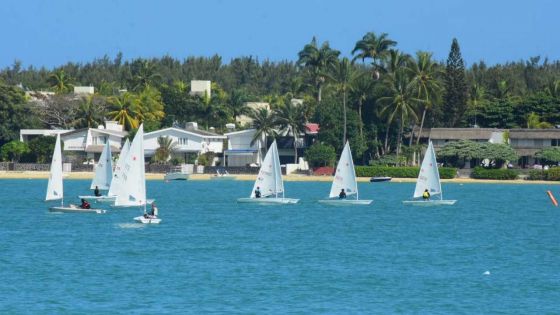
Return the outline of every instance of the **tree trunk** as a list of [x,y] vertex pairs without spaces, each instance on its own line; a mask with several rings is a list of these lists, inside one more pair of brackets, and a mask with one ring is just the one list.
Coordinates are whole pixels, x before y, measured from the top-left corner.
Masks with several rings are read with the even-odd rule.
[[425,118],[426,110],[425,106],[423,112],[423,113],[421,121],[421,123],[419,131],[417,138],[416,145],[420,144],[419,143],[422,131]]
[[298,160],[297,147],[297,141],[296,143],[297,139],[296,134],[297,133],[293,132],[294,136],[294,164],[298,164]]
[[344,88],[343,95],[343,116],[344,126],[343,137],[343,141],[342,145],[344,146],[346,144],[347,132],[347,123],[346,104],[346,91]]
[[322,99],[322,84],[319,84],[318,86],[318,90],[317,99],[318,103],[320,103]]
[[404,122],[403,118],[402,120],[401,118],[399,132],[398,131],[397,145],[397,165],[399,165],[399,158],[401,147],[402,138],[401,140],[403,130]]
[[390,125],[389,123],[387,126],[385,137],[384,146],[384,154],[387,154],[388,150],[388,139],[389,135]]
[[359,101],[358,108],[360,122],[359,127],[360,136],[362,141],[364,140],[363,135],[363,125],[362,112],[362,108],[363,102],[361,101]]

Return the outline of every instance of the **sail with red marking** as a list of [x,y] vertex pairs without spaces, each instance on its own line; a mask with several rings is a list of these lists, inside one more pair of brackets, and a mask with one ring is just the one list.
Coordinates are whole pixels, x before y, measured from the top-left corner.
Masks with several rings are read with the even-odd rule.
[[351,150],[348,141],[347,141],[343,150],[339,161],[336,170],[329,197],[330,198],[338,197],[342,189],[344,189],[347,196],[353,195],[358,193],[357,183]]
[[423,160],[421,166],[418,177],[414,193],[413,198],[417,198],[422,197],[425,190],[428,189],[430,196],[441,195],[441,186],[439,174],[436,157],[432,142],[430,141]]
[[133,140],[128,153],[124,161],[124,165],[122,177],[120,182],[121,186],[117,194],[115,201],[115,206],[142,206],[146,204],[146,192],[145,175],[143,133],[143,125],[140,126]]

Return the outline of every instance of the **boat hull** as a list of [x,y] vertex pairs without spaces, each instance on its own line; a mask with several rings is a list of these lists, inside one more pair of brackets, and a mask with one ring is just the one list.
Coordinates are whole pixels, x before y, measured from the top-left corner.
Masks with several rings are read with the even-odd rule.
[[92,196],[86,195],[82,196],[77,196],[81,199],[92,200],[98,202],[114,202],[116,198],[116,196],[98,196],[90,195]]
[[424,207],[431,206],[455,205],[454,204],[458,201],[456,200],[431,200],[427,201],[421,200],[410,200],[408,201],[403,201],[404,206],[405,205],[418,206],[426,206]]
[[181,173],[169,173],[164,175],[164,180],[168,181],[173,180],[188,180],[189,178],[189,174]]
[[[122,208],[139,207],[143,207],[143,205],[118,205],[112,204],[111,207],[116,208]],[[152,204],[155,200],[156,199],[147,199],[147,204]]]
[[238,198],[237,201],[239,203],[247,203],[266,204],[294,204],[298,203],[299,199],[287,198]]
[[327,205],[337,206],[358,205],[367,205],[371,204],[374,200],[362,200],[342,199],[328,199],[326,200],[318,200],[319,203]]
[[370,180],[370,182],[380,182],[391,181],[392,177],[371,177]]
[[59,206],[55,207],[49,207],[49,212],[73,213],[90,213],[101,214],[106,213],[106,210],[100,209],[84,209],[77,207],[71,207],[73,206],[67,207],[62,206]]
[[143,216],[139,216],[134,218],[135,221],[145,224],[158,224],[162,221],[161,220],[160,218],[147,218]]

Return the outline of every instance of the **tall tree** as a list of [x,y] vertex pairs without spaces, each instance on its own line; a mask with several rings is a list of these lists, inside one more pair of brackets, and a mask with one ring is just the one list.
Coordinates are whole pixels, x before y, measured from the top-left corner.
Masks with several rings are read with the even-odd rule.
[[234,89],[230,94],[228,100],[228,106],[232,114],[233,121],[235,121],[237,117],[241,115],[245,115],[249,113],[249,108],[246,104],[248,98],[245,92],[239,89]]
[[418,146],[424,123],[426,113],[432,106],[433,102],[439,98],[442,90],[438,77],[441,73],[437,63],[432,60],[432,53],[419,51],[416,55],[416,59],[411,61],[407,69],[412,77],[411,86],[416,91],[416,97],[423,100],[422,107],[422,115],[419,132],[416,143]]
[[305,115],[305,105],[294,104],[291,100],[287,100],[285,104],[276,109],[277,124],[286,135],[293,135],[294,157],[294,163],[298,164],[297,144],[299,135],[305,131],[306,120]]
[[317,102],[321,103],[323,85],[325,84],[326,76],[325,74],[328,68],[333,64],[337,62],[340,51],[331,49],[328,42],[323,43],[320,48],[317,45],[317,41],[315,37],[313,37],[312,42],[304,46],[303,50],[298,53],[298,65],[303,66],[311,77],[314,86],[317,90]]
[[373,79],[379,79],[380,75],[380,69],[382,66],[380,61],[387,57],[390,48],[395,46],[398,42],[389,39],[387,33],[382,33],[379,37],[373,32],[369,32],[364,35],[362,39],[357,42],[352,52],[353,55],[356,54],[353,60],[360,59],[363,61],[367,58],[372,58]]
[[[258,141],[260,145],[261,152],[260,153],[262,157],[267,148],[267,139],[269,136],[276,137],[276,117],[273,112],[272,112],[266,108],[260,108],[258,109],[253,109],[249,112],[249,116],[253,119],[252,126],[256,130],[253,138],[250,144],[253,145]],[[264,137],[264,143],[261,142]]]
[[153,86],[160,82],[162,76],[156,71],[156,67],[154,63],[150,62],[149,60],[139,59],[133,63],[132,68],[133,73],[132,80],[132,89],[135,91],[142,91],[148,87]]
[[80,101],[76,116],[77,119],[73,122],[77,128],[86,128],[97,127],[101,122],[102,124],[104,118],[106,109],[105,106],[105,99],[94,95],[89,95],[81,98]]
[[[384,84],[389,95],[378,99],[378,103],[382,106],[381,114],[385,114],[387,117],[387,129],[396,118],[400,125],[397,140],[397,160],[400,153],[400,151],[404,126],[410,119],[417,119],[416,106],[423,103],[423,100],[419,99],[410,85],[410,79],[408,75],[403,69],[393,74],[389,74],[385,78]],[[385,142],[387,148],[387,136]]]
[[9,141],[19,139],[19,130],[27,128],[36,128],[40,127],[39,123],[35,122],[37,118],[32,112],[29,105],[26,102],[25,95],[22,90],[12,86],[8,86],[0,83],[0,146]]
[[154,156],[154,160],[160,162],[164,162],[168,161],[176,146],[176,142],[173,142],[173,139],[167,136],[165,137],[158,137],[157,139],[158,147],[155,152]]
[[346,142],[347,136],[347,113],[346,115],[347,107],[347,96],[350,89],[350,85],[356,73],[348,58],[344,57],[344,58],[335,64],[331,65],[330,70],[328,77],[331,81],[335,82],[336,90],[342,93],[343,98],[343,102],[342,106],[343,110],[343,136],[342,140],[343,146]]
[[138,128],[139,122],[143,120],[141,109],[139,108],[138,99],[135,95],[129,92],[127,92],[121,95],[109,98],[109,102],[112,107],[113,111],[107,113],[111,118],[117,121],[124,126],[126,130],[130,131],[130,130]]
[[444,85],[445,85],[445,91],[443,108],[444,110],[444,125],[451,127],[457,127],[461,120],[463,114],[467,107],[467,87],[465,79],[465,67],[464,62],[461,56],[460,48],[457,39],[454,38],[452,42],[451,49],[447,60]]
[[61,68],[53,73],[49,76],[48,81],[51,85],[51,88],[58,94],[62,94],[69,93],[73,87],[72,83],[73,79]]

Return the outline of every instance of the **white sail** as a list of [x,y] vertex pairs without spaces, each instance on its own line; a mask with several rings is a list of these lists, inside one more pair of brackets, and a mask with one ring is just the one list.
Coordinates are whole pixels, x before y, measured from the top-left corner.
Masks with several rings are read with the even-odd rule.
[[264,197],[277,194],[283,192],[283,185],[278,154],[276,141],[274,141],[268,151],[263,161],[261,166],[251,193],[250,198],[255,198],[255,191],[258,187],[261,192],[261,196]]
[[124,172],[122,176],[122,186],[116,197],[115,202],[115,206],[139,206],[146,205],[145,167],[144,162],[143,125],[140,126],[133,140],[128,154],[124,163]]
[[427,188],[431,196],[440,195],[442,194],[440,181],[435,152],[433,146],[432,142],[430,141],[423,160],[421,166],[414,193],[413,198],[417,198],[421,197]]
[[101,190],[108,190],[112,179],[113,171],[112,158],[110,146],[108,139],[102,153],[97,164],[95,168],[95,174],[91,184],[90,189],[95,189],[96,186]]
[[47,191],[45,200],[57,200],[63,198],[63,184],[62,161],[62,156],[60,139],[60,135],[58,133],[57,137],[53,155],[50,170],[50,175],[49,177]]
[[118,159],[115,168],[107,195],[110,196],[116,196],[122,185],[121,185],[124,168],[124,163],[130,148],[130,142],[127,138],[126,141],[122,148]]
[[339,161],[336,170],[331,189],[329,196],[331,198],[338,197],[342,189],[344,189],[347,196],[359,193],[358,192],[355,171],[351,152],[348,140],[343,150]]

